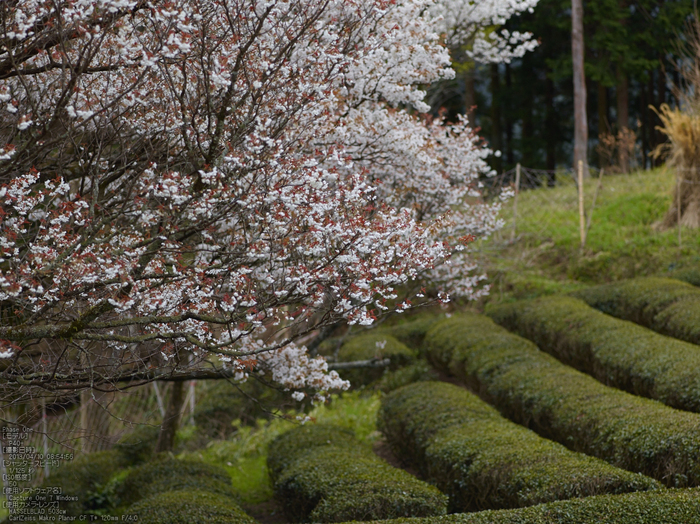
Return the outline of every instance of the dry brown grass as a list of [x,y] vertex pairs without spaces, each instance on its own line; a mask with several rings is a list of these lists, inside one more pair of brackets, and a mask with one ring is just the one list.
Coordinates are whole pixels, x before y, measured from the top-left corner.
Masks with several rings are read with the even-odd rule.
[[673,227],[679,224],[692,228],[700,228],[700,20],[697,9],[694,18],[685,25],[684,38],[679,40],[678,51],[687,58],[680,62],[679,70],[681,82],[673,88],[675,97],[680,101],[680,107],[672,108],[663,103],[656,112],[663,124],[656,128],[668,137],[669,142],[658,147],[654,154],[658,157],[665,157],[669,166],[676,170],[677,182],[671,207],[663,220],[663,227]]
[[[679,217],[681,225],[692,228],[700,228],[700,105],[686,105],[683,109],[670,107],[664,103],[657,112],[663,124],[657,128],[668,137],[669,141],[657,148],[656,155],[665,155],[668,165],[675,169],[678,182],[675,189],[671,207],[663,220],[663,227],[673,227],[677,225]],[[678,207],[680,203],[680,213]]]

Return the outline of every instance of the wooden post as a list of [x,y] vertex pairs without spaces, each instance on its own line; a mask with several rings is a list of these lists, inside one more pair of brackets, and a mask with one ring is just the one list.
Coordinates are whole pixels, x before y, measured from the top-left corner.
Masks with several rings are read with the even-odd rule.
[[[4,499],[3,503],[7,502],[9,498],[4,489],[9,486],[7,486],[6,476],[6,472],[4,459],[4,455],[2,449],[6,442],[3,437],[0,441],[0,486],[3,488],[0,494],[0,499]],[[10,510],[10,514],[12,514],[12,510]]]
[[47,419],[45,398],[42,397],[41,401],[42,413],[42,426],[43,440],[44,464],[45,462],[44,471],[44,479],[48,478],[50,474],[49,467],[49,462],[46,457],[47,457],[49,452],[48,443],[48,438]]
[[159,388],[157,384],[154,380],[153,384],[153,388],[155,392],[156,396],[157,403],[161,417],[165,417],[165,409],[162,397],[160,393]]
[[585,217],[584,198],[583,175],[583,161],[579,159],[578,164],[578,183],[579,217],[580,237],[581,245],[581,249],[583,249],[585,245]]
[[190,383],[190,418],[189,422],[191,426],[195,424],[194,418],[194,414],[196,405],[195,392],[196,394],[195,382],[193,379]]
[[602,181],[604,173],[604,169],[600,169],[598,183],[594,195],[592,203],[590,208],[586,222],[585,237],[586,241],[591,225],[593,211],[595,208],[597,200],[600,190],[602,187]]
[[513,206],[513,228],[511,238],[512,241],[515,240],[516,235],[517,221],[517,203],[520,185],[521,171],[521,164],[517,162],[516,169],[515,192]]
[[682,249],[681,230],[681,218],[682,220],[681,204],[682,200],[681,195],[682,186],[681,185],[681,180],[680,169],[677,173],[677,217],[678,239],[678,243],[679,249]]

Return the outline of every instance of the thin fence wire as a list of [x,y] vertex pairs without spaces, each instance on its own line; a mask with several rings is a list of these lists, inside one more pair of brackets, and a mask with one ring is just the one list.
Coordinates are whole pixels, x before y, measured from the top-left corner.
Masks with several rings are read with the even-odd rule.
[[[600,230],[600,212],[626,190],[635,194],[646,193],[670,197],[677,182],[673,176],[650,176],[644,171],[636,171],[625,174],[603,171],[601,180],[601,170],[590,168],[583,178],[584,212],[582,217],[579,211],[577,173],[572,169],[543,170],[520,166],[518,196],[503,203],[500,217],[506,225],[488,239],[480,242],[474,247],[486,257],[481,262],[491,265],[489,261],[495,261],[503,251],[521,240],[533,239],[540,243],[557,242],[566,237],[566,242],[572,242],[573,236],[580,249],[589,246]],[[495,198],[505,189],[516,190],[517,167],[484,180],[484,193],[487,199]],[[685,180],[692,177],[684,176],[681,183],[700,183],[693,180]],[[584,234],[580,234],[582,223]],[[614,185],[609,182],[616,178]],[[537,246],[526,244],[529,248]],[[578,238],[583,236],[583,243]]]
[[[516,240],[517,236],[522,233],[519,227],[518,218],[529,212],[533,207],[542,210],[550,208],[556,202],[555,208],[570,211],[575,210],[577,205],[577,175],[573,169],[544,170],[520,166],[520,174],[518,187],[516,187],[517,167],[499,174],[489,179],[485,184],[487,195],[492,196],[498,195],[506,188],[517,190],[518,196],[511,201],[504,204],[501,217],[505,222],[505,226],[488,242],[487,246],[492,249],[497,249]],[[561,217],[556,214],[539,213],[537,222],[528,221],[530,232],[539,237],[547,236],[548,231],[553,230],[555,225],[559,225]],[[527,207],[520,210],[516,213],[518,198],[527,193]],[[590,170],[589,178],[598,176],[597,170]],[[562,188],[572,188],[572,191],[562,191]],[[572,223],[572,228],[578,226]]]
[[[32,457],[32,473],[28,481],[8,482],[6,466],[11,465],[10,455],[5,452],[9,443],[7,439],[0,439],[0,500],[6,500],[6,488],[36,486],[42,484],[65,459],[53,459],[57,455],[73,455],[73,459],[82,453],[109,450],[124,436],[132,432],[140,425],[159,425],[169,400],[169,389],[154,382],[109,395],[105,395],[96,402],[94,397],[87,395],[82,404],[59,408],[38,403],[34,407],[40,415],[34,422],[21,430],[21,445]],[[187,385],[187,389],[182,416],[182,424],[192,424],[197,398],[208,385],[191,380]],[[105,421],[97,430],[88,435],[85,428],[86,416],[97,416]]]

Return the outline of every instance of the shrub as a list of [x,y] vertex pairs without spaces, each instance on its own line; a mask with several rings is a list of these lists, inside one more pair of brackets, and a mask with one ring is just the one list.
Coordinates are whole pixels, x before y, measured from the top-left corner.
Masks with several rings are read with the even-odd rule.
[[153,456],[159,432],[159,426],[140,425],[134,431],[122,437],[114,447],[121,455],[128,465],[136,465],[147,461]]
[[[374,358],[379,359],[390,359],[388,370],[395,370],[413,361],[416,356],[416,352],[412,350],[385,331],[380,331],[371,331],[348,339],[341,347],[338,354],[338,360],[342,362],[369,360]],[[350,381],[353,386],[365,385],[380,379],[387,368],[382,367],[368,368],[342,370],[338,373],[345,379]]]
[[458,315],[437,324],[426,335],[425,344],[435,365],[458,376],[483,398],[498,408],[501,413],[546,437],[558,441],[571,449],[593,455],[622,468],[643,473],[672,486],[700,485],[700,415],[676,410],[652,400],[642,398],[605,386],[591,377],[562,364],[551,356],[541,351],[531,342],[508,332],[485,317],[476,315]]
[[438,378],[434,370],[425,359],[420,359],[400,369],[386,371],[376,385],[377,389],[385,393],[388,393],[403,386],[417,382],[433,380]]
[[671,272],[669,276],[674,279],[680,280],[688,283],[695,286],[700,286],[700,270],[696,268],[685,268],[687,269],[682,269]]
[[252,378],[245,383],[233,385],[224,380],[215,381],[214,385],[209,385],[202,396],[198,400],[194,413],[194,420],[198,430],[210,438],[224,439],[236,430],[232,423],[237,420],[244,424],[254,424],[257,419],[270,417],[270,409],[282,401],[282,395],[276,390],[267,386]]
[[382,522],[382,524],[692,524],[700,521],[700,492],[696,489],[675,490],[669,490],[613,495],[606,495],[555,502],[519,509],[493,511],[465,514],[456,514],[438,518],[414,519],[400,519]]
[[531,340],[542,349],[564,362],[593,376],[604,383],[627,391],[631,393],[656,399],[670,406],[691,411],[700,411],[700,347],[660,335],[635,324],[608,316],[571,297],[547,297],[532,301],[510,304],[496,308],[489,314],[501,325]]
[[583,300],[596,309],[613,316],[640,324],[660,333],[696,344],[700,344],[700,289],[685,282],[664,278],[638,278],[583,290],[573,295]]
[[[58,486],[62,488],[62,494],[69,498],[77,496],[77,500],[61,500],[58,506],[70,516],[77,516],[109,508],[109,501],[101,497],[100,492],[107,484],[112,476],[121,468],[126,466],[124,459],[116,450],[109,450],[79,455],[73,460],[64,464],[58,469],[52,472],[51,476],[42,483],[42,487],[51,487]],[[30,496],[28,502],[35,500],[34,496]]]
[[660,484],[650,478],[613,467],[601,460],[570,451],[561,445],[542,438],[533,432],[503,418],[497,411],[463,388],[440,382],[423,382],[401,388],[383,399],[379,417],[379,426],[398,455],[408,459],[424,476],[450,497],[450,510],[455,512],[520,507],[556,500],[606,493],[617,493],[661,488]]
[[138,516],[138,522],[142,524],[256,524],[255,520],[244,512],[236,503],[226,496],[219,495],[206,491],[179,490],[166,492],[151,496],[139,502],[128,508],[124,515],[133,515]]
[[126,507],[144,498],[166,492],[180,490],[198,490],[229,497],[235,500],[236,494],[231,485],[231,479],[226,470],[221,467],[192,460],[181,460],[160,456],[157,460],[144,464],[133,469],[115,488],[115,494],[120,506]]
[[400,341],[412,348],[421,348],[424,337],[428,330],[436,323],[445,318],[444,314],[436,314],[432,312],[423,312],[406,318],[392,326],[388,326],[386,329],[390,334]]
[[435,488],[418,480],[404,471],[390,466],[374,455],[370,449],[358,442],[350,432],[334,426],[314,425],[304,425],[281,435],[269,446],[268,465],[277,496],[281,499],[288,517],[294,521],[329,522],[343,522],[362,519],[385,519],[406,516],[432,516],[446,514],[447,498]]

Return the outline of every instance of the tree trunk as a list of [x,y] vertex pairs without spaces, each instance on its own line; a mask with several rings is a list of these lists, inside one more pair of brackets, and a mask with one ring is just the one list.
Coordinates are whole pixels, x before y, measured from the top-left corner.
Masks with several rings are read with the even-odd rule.
[[[501,108],[500,107],[500,77],[498,64],[491,64],[491,93],[492,97],[491,106],[491,118],[492,122],[491,137],[491,148],[495,151],[502,152]],[[494,167],[498,173],[502,171],[502,157],[494,157]]]
[[[646,108],[649,142],[649,148],[650,152],[654,150],[659,142],[658,137],[660,132],[656,128],[658,120],[649,105],[656,106],[654,80],[655,70],[651,70],[649,73],[648,88],[648,103]],[[654,167],[658,164],[659,160],[650,155],[650,167]]]
[[587,155],[588,131],[586,105],[586,91],[584,61],[583,5],[581,0],[572,0],[572,49],[574,96],[574,167],[577,168],[579,161],[584,163],[584,173],[588,174]]
[[531,86],[526,86],[524,95],[523,120],[521,147],[522,155],[522,164],[527,167],[534,166],[536,157],[534,153],[536,149],[534,114],[534,95]]
[[600,82],[597,83],[597,94],[598,132],[599,135],[608,134],[610,133],[608,114],[608,106],[607,87]]
[[506,160],[508,168],[512,167],[515,163],[513,145],[513,108],[510,102],[512,94],[512,77],[510,64],[505,64],[505,83],[507,96],[504,110],[505,138],[505,142],[504,147],[506,151]]
[[640,101],[641,105],[640,109],[641,119],[641,130],[642,152],[642,165],[643,169],[647,169],[647,167],[649,156],[649,140],[648,136],[649,132],[649,128],[648,111],[647,106],[649,105],[648,101],[647,86],[645,86],[643,82],[640,82]]
[[557,126],[557,121],[554,109],[554,96],[555,88],[553,80],[547,76],[545,83],[545,95],[546,113],[545,117],[546,155],[547,185],[552,188],[556,182],[556,176],[555,172],[556,166],[556,147],[558,139]]
[[629,130],[629,96],[628,79],[627,75],[618,64],[616,73],[617,79],[616,93],[617,111],[618,145],[618,162],[622,173],[629,173],[630,152],[626,146],[627,142],[623,140],[618,140]]
[[172,383],[171,394],[163,421],[161,427],[155,450],[156,453],[173,450],[175,435],[179,427],[180,417],[184,403],[184,381],[177,381]]
[[[656,106],[658,110],[662,104],[666,103],[666,74],[665,69],[663,65],[663,57],[659,55],[659,60],[660,66],[658,70],[657,85],[657,99]],[[660,130],[656,130],[656,143],[659,144],[665,142],[666,138],[661,132]]]
[[617,113],[617,125],[619,131],[625,128],[629,128],[629,93],[628,78],[618,65],[617,72],[617,84],[616,91]]
[[472,128],[476,127],[475,122],[475,107],[476,103],[475,88],[475,63],[470,68],[469,67],[464,75],[465,86],[464,99],[464,113],[469,123]]
[[598,130],[599,144],[598,148],[599,166],[603,168],[608,166],[609,157],[603,145],[603,138],[610,134],[608,115],[608,106],[607,87],[600,82],[597,83],[597,102],[598,124]]

